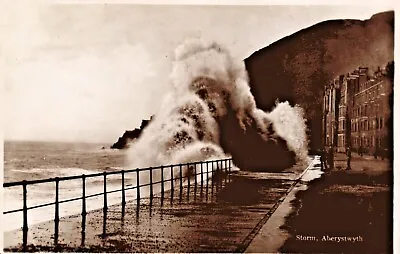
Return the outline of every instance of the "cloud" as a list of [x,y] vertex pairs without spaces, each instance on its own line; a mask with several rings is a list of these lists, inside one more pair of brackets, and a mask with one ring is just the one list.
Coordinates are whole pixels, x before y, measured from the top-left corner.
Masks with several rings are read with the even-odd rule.
[[[143,45],[130,45],[124,44],[107,51],[78,55],[72,58],[64,59],[62,50],[54,51],[43,55],[39,58],[18,64],[7,73],[8,89],[6,96],[6,129],[5,138],[24,137],[28,134],[33,137],[38,133],[45,138],[60,138],[60,130],[65,130],[77,128],[82,130],[75,138],[73,133],[63,133],[64,138],[71,139],[77,138],[80,139],[93,132],[97,133],[100,137],[94,138],[102,140],[117,136],[122,128],[128,128],[151,113],[140,106],[150,104],[152,90],[159,89],[156,82],[150,84],[146,83],[147,79],[152,79],[155,75],[149,54]],[[44,128],[47,133],[43,133]]]
[[[5,111],[6,137],[49,138],[59,138],[58,132],[64,128],[77,128],[83,131],[76,134],[64,134],[85,139],[88,133],[112,141],[125,130],[137,127],[141,119],[149,117],[159,107],[159,99],[168,88],[165,81],[170,69],[174,47],[188,36],[195,36],[218,41],[231,48],[234,56],[243,59],[254,51],[290,33],[328,17],[357,17],[378,11],[371,7],[348,8],[334,7],[274,7],[270,6],[258,7],[175,6],[117,5],[41,5],[22,2],[6,5],[2,12],[1,34],[6,34],[0,43],[0,53],[6,64],[3,77],[6,91],[5,98]],[[38,115],[47,119],[38,119]]]

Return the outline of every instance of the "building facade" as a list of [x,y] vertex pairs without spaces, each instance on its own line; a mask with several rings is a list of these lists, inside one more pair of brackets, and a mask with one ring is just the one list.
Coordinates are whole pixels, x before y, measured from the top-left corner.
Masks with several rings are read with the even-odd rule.
[[393,90],[393,85],[392,80],[379,69],[371,75],[368,68],[360,68],[350,73],[337,77],[325,86],[323,109],[324,115],[323,119],[324,143],[325,146],[333,146],[337,152],[345,152],[348,146],[354,151],[370,154],[375,154],[392,149],[388,134],[391,127],[388,123],[391,113],[391,107],[389,103],[389,96]]

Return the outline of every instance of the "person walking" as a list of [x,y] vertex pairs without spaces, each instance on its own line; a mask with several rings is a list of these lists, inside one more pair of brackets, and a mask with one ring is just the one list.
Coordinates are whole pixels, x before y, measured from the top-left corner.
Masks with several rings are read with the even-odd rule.
[[335,169],[334,168],[334,153],[333,148],[334,147],[330,146],[328,154],[328,161],[330,169],[331,170]]
[[347,168],[345,169],[350,170],[351,170],[350,161],[351,163],[351,150],[349,146],[346,148],[347,164]]
[[321,168],[323,172],[325,168],[326,169],[328,168],[327,165],[327,153],[325,148],[324,148],[322,149],[321,150],[320,156],[321,164]]

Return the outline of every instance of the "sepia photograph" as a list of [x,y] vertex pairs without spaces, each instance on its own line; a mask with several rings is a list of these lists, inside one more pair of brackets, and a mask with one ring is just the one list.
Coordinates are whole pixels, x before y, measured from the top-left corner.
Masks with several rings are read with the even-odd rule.
[[283,5],[234,3],[216,4],[101,2],[92,1],[26,2],[5,5],[2,11],[0,54],[4,64],[2,74],[3,141],[2,184],[1,248],[3,252],[178,253],[394,253],[399,237],[394,234],[395,162],[394,153],[395,7],[388,4]]

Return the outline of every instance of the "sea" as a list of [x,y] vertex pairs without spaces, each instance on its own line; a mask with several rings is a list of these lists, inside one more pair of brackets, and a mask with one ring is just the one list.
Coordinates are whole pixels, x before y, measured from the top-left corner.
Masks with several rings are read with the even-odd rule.
[[[110,144],[86,143],[4,141],[4,183],[26,180],[34,180],[59,177],[98,173],[106,171],[117,171],[130,169],[125,166],[126,157],[125,150],[109,149]],[[33,206],[55,202],[55,182],[30,185],[27,188],[27,204],[28,208]],[[3,212],[23,208],[23,198],[22,186],[3,188]],[[82,197],[82,179],[59,181],[59,201]],[[107,205],[121,204],[121,193],[122,183],[121,174],[106,176],[107,191],[116,191],[107,195]],[[54,220],[55,210],[55,205],[47,206],[28,210],[28,226],[42,222]],[[15,212],[3,215],[1,228],[5,231],[21,230],[23,223],[23,212]],[[82,210],[82,198],[75,201],[60,203],[59,212],[60,217],[80,214]],[[104,192],[104,176],[99,177],[87,178],[85,182],[87,196]],[[102,195],[86,199],[86,211],[103,208],[104,200]],[[125,188],[136,186],[136,172],[125,173]],[[126,190],[126,201],[136,199],[136,189]],[[149,191],[142,186],[141,191],[141,197],[145,198]],[[160,186],[155,185],[155,193],[159,192]],[[314,170],[306,174],[314,174],[319,173]],[[174,171],[174,175],[178,175],[177,167]],[[166,183],[165,188],[171,187]],[[146,179],[149,177],[144,175]],[[198,181],[200,182],[200,174]]]
[[[125,169],[125,151],[109,149],[110,144],[86,143],[49,142],[4,141],[4,183],[26,180],[31,180],[96,173],[106,171],[114,171]],[[48,203],[55,202],[55,182],[31,185],[27,186],[27,207]],[[22,208],[22,186],[3,188],[3,212]],[[82,196],[82,179],[59,182],[59,201]],[[55,209],[53,204],[46,207],[28,210],[28,226],[34,224],[54,219]],[[5,232],[22,228],[22,211],[3,215],[2,227]],[[81,199],[73,202],[67,202],[60,204],[60,217],[81,213]],[[86,185],[86,195],[103,192],[103,177],[89,178],[85,181]],[[121,176],[117,175],[107,176],[107,191],[121,189]],[[87,211],[102,208],[103,204],[103,196],[87,199]],[[108,194],[108,205],[116,204],[121,202],[121,193]],[[132,177],[126,176],[126,186],[132,185],[134,177],[132,172]],[[127,193],[127,200],[136,198],[134,191]]]

